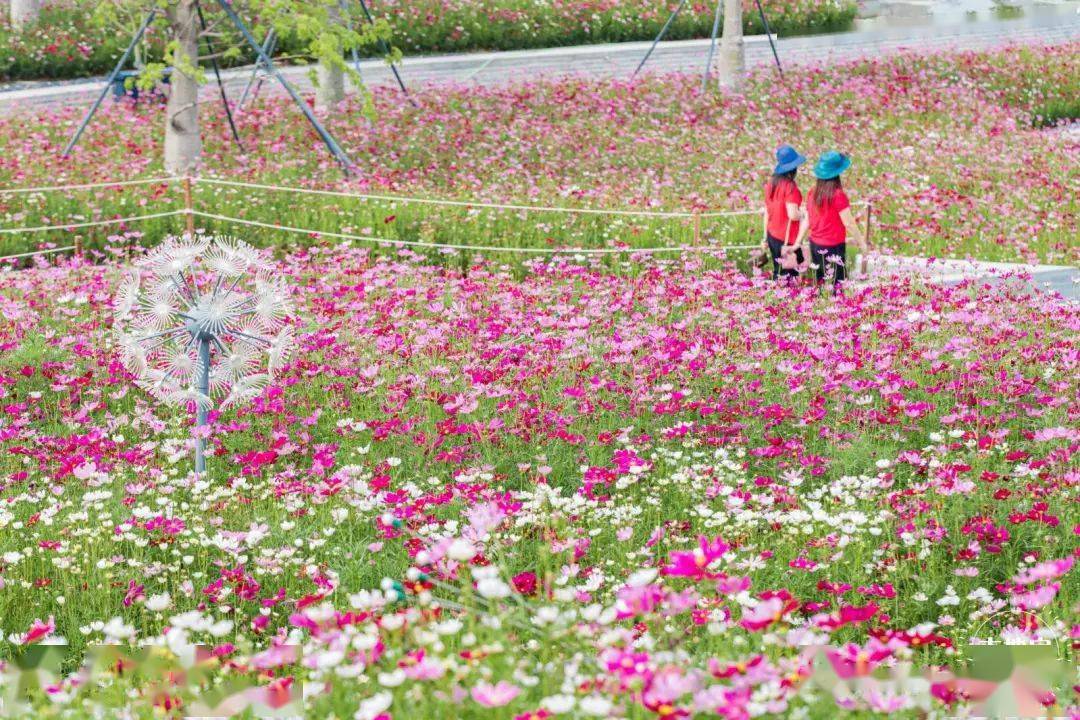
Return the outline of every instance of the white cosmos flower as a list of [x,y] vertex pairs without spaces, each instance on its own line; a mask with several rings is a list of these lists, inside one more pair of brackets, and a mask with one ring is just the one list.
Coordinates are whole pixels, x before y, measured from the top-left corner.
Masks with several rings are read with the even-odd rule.
[[389,692],[383,691],[361,702],[357,711],[354,716],[354,720],[372,720],[382,714],[391,706],[393,699],[393,695]]
[[396,687],[402,684],[406,678],[405,671],[399,668],[389,672],[380,672],[377,677],[379,684],[385,687]]
[[475,556],[477,551],[471,543],[461,538],[456,538],[450,545],[446,552],[447,556],[453,560],[461,562],[466,562]]
[[543,698],[540,702],[541,707],[556,715],[568,713],[572,710],[576,702],[575,697],[571,695],[560,694],[550,696]]
[[613,707],[611,701],[603,697],[596,695],[591,695],[580,700],[578,704],[580,709],[583,714],[591,716],[600,717],[607,716]]
[[171,606],[171,599],[168,593],[153,594],[146,600],[145,605],[147,609],[156,612],[164,611]]
[[105,624],[102,631],[108,642],[123,641],[134,637],[135,633],[135,628],[124,623],[120,617],[114,617]]
[[511,590],[509,586],[499,578],[485,578],[478,581],[476,587],[477,593],[482,597],[489,599],[501,599],[507,597],[511,594]]

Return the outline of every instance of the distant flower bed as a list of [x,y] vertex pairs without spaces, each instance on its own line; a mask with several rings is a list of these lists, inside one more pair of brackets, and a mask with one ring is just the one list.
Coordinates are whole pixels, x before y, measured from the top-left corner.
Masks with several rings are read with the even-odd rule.
[[[239,117],[247,155],[234,148],[219,106],[204,105],[206,148],[204,173],[232,180],[508,203],[642,210],[717,211],[755,209],[777,145],[789,141],[810,155],[836,147],[855,159],[844,180],[854,201],[874,201],[874,241],[901,254],[1070,263],[1078,261],[1078,198],[1068,179],[1075,176],[1076,136],[1032,129],[1040,108],[1080,92],[1069,62],[1079,50],[1075,44],[1052,47],[1010,48],[987,52],[900,56],[817,68],[790,69],[782,91],[768,68],[754,74],[744,96],[700,95],[698,79],[669,76],[634,83],[571,80],[497,87],[422,91],[416,110],[390,90],[376,92],[376,121],[364,120],[353,103],[329,124],[357,165],[356,179],[343,183],[334,162],[291,103],[267,97]],[[198,185],[195,203],[207,211],[312,229],[454,243],[537,246],[645,246],[691,242],[694,230],[688,220],[509,212],[323,197],[296,197],[276,192]],[[84,108],[40,113],[30,122],[18,117],[0,118],[0,182],[10,187],[160,175],[161,113],[156,105],[109,104],[69,160],[58,156]],[[179,203],[178,188],[153,187],[30,196],[0,196],[4,226],[15,227],[168,210]],[[705,219],[700,226],[702,241],[739,245],[758,240],[759,217]],[[30,249],[43,239],[69,244],[70,234],[0,236],[0,255]],[[174,220],[135,226],[140,231],[178,229]],[[83,234],[88,245],[106,243],[107,232]],[[257,231],[260,242],[282,242],[280,233]],[[812,180],[805,171],[797,178],[805,190]]]
[[[372,4],[374,11],[390,20],[395,29],[395,43],[406,52],[451,51],[470,49],[508,49],[653,39],[678,3],[665,0],[431,0],[378,0]],[[762,0],[771,30],[786,34],[844,29],[854,20],[856,4],[847,0]],[[669,39],[709,37],[716,4],[696,0],[687,4],[669,30]],[[753,33],[764,32],[754,0],[744,0],[744,30]]]
[[[504,50],[652,39],[677,4],[659,0],[600,0],[535,2],[530,0],[419,0],[386,0],[372,3],[372,12],[389,22],[394,31],[393,45],[408,54],[478,50]],[[44,10],[40,23],[23,36],[0,24],[0,81],[45,78],[72,78],[108,72],[128,41],[123,32],[106,31],[90,24],[86,10],[61,0]],[[848,27],[855,16],[856,4],[851,0],[763,0],[771,30],[785,34],[832,31]],[[668,31],[671,39],[709,36],[715,6],[698,1],[688,4]],[[755,3],[747,0],[744,10],[745,31],[752,33],[763,31]],[[287,53],[297,50],[286,37],[281,48]],[[251,53],[243,52],[240,62],[252,61]]]

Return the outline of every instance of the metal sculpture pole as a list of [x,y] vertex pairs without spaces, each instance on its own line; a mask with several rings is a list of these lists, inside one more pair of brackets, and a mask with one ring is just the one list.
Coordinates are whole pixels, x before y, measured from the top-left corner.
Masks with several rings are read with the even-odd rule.
[[765,32],[768,39],[780,78],[784,79],[783,72],[774,40],[762,5],[761,0],[755,0],[763,26]]
[[702,93],[706,92],[716,45],[716,41],[719,30],[723,0],[717,0],[717,3],[711,35],[710,46],[703,76],[702,89]]
[[239,149],[243,152],[243,146],[235,124],[228,97],[221,76],[212,41],[205,33],[207,25],[200,3],[196,1],[196,10],[201,27],[204,32],[204,41],[217,83],[224,108],[234,141]]
[[115,82],[116,78],[123,69],[136,45],[140,42],[145,32],[156,16],[158,9],[153,7],[149,12],[107,79],[100,94],[83,119],[75,133],[63,151],[62,156],[67,157],[78,141],[100,107],[109,90]]
[[206,430],[214,398],[223,396],[221,409],[257,398],[287,362],[294,346],[294,336],[286,321],[293,310],[284,284],[256,250],[245,243],[228,238],[186,235],[167,238],[140,260],[120,288],[116,298],[114,326],[124,367],[137,376],[137,385],[159,401],[184,408],[195,406],[195,472],[202,474],[206,468]]
[[[261,60],[257,59],[254,67],[249,77],[238,103],[238,108],[242,108],[245,104],[256,78],[262,70],[264,70]],[[261,48],[264,55],[268,56],[272,56],[276,48],[277,40],[276,31],[271,27],[268,31]],[[255,87],[255,95],[257,96],[263,81],[263,77],[258,77],[258,83]]]
[[[391,62],[390,67],[392,72],[395,77],[402,92],[414,107],[418,107],[417,103],[410,95],[399,73],[395,64]],[[368,22],[374,26],[374,19],[367,6],[366,0],[359,0],[360,6]],[[390,49],[382,38],[377,38],[377,45],[380,51],[385,55],[390,55]]]
[[[210,353],[211,337],[201,332],[197,335],[199,368],[198,391],[207,397],[210,397]],[[200,474],[205,472],[205,441],[201,432],[196,432],[196,444],[195,471]],[[199,431],[207,425],[209,408],[199,403],[196,414],[196,429]]]
[[685,5],[688,0],[681,0],[679,4],[669,17],[654,40],[650,48],[633,73],[632,78],[636,76],[646,63],[654,51],[660,41],[664,38],[670,27]]
[[317,132],[324,143],[341,165],[344,172],[347,176],[352,174],[352,163],[333,137],[316,117],[307,103],[303,100],[292,86],[276,68],[271,58],[264,53],[261,46],[227,0],[218,0],[218,3],[230,20],[237,28],[268,70],[278,81],[290,96],[294,102]]
[[[348,11],[347,0],[339,0],[339,7],[345,20],[347,30],[351,33],[353,29],[351,17]],[[351,57],[353,62],[354,70],[358,77],[361,76],[360,61],[359,54],[355,46],[351,48]]]

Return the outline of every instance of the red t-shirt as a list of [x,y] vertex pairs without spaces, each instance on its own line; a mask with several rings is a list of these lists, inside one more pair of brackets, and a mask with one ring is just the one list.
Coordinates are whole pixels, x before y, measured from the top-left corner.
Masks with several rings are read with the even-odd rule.
[[798,235],[799,221],[789,221],[786,203],[793,203],[797,206],[802,205],[803,197],[797,185],[790,181],[782,181],[776,188],[770,200],[770,183],[765,184],[765,203],[768,216],[767,230],[769,234],[778,239],[786,239],[786,244],[794,244]]
[[831,247],[846,243],[846,229],[840,216],[841,211],[850,207],[850,202],[843,190],[838,188],[831,201],[819,207],[816,202],[812,190],[807,201],[810,240],[820,246]]

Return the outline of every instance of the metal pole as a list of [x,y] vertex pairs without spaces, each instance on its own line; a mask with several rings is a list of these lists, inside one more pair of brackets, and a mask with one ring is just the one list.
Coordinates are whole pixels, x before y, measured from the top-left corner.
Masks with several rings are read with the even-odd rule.
[[[346,0],[339,0],[339,8],[343,15],[345,20],[347,30],[351,33],[353,28]],[[351,48],[351,56],[356,74],[359,76],[361,75],[360,66],[360,60],[358,52],[355,46]]]
[[[200,372],[198,391],[209,398],[210,352],[210,338],[201,337],[198,341],[199,372]],[[195,450],[195,472],[200,474],[205,472],[205,441],[201,434],[197,434]],[[196,414],[196,429],[200,430],[207,425],[208,418],[208,409],[197,403]]]
[[194,225],[195,219],[193,209],[192,184],[190,176],[185,176],[183,180],[183,185],[186,216],[186,223],[187,233],[190,238],[194,238],[195,234],[195,229]]
[[[242,108],[246,102],[249,93],[256,78],[263,66],[261,60],[257,60],[238,103],[238,108]],[[270,28],[264,40],[262,47],[262,51],[264,55],[271,56],[276,48],[276,33],[274,29]],[[254,93],[257,95],[262,83],[261,77],[257,86]]]
[[[212,42],[208,36],[204,35],[204,42],[206,46],[217,82],[227,118],[234,140],[238,148],[242,152],[243,146],[235,124],[227,94],[225,90],[216,58],[214,56],[214,48]],[[204,32],[208,29],[201,7],[201,3],[196,2],[196,8],[201,27]]]
[[702,93],[706,92],[716,45],[716,41],[719,30],[723,0],[717,0],[717,5],[715,13],[711,36],[711,41],[704,73],[702,87]]
[[311,109],[284,77],[275,68],[271,59],[263,52],[261,47],[242,20],[236,13],[227,0],[217,0],[219,4],[229,18],[240,31],[250,45],[254,49],[265,64],[269,72],[273,74],[314,128],[324,143],[339,162],[347,176],[351,174],[351,162],[332,136],[314,115]]
[[62,153],[62,157],[67,157],[78,141],[95,114],[126,63],[134,48],[141,40],[146,30],[157,14],[157,8],[153,8],[149,12],[133,38],[107,79],[101,93],[84,118],[76,132]]
[[654,40],[650,48],[637,67],[632,75],[632,79],[638,74],[648,60],[660,41],[661,41],[678,15],[685,5],[687,0],[681,0],[680,3],[669,17]]
[[783,79],[783,72],[776,48],[766,16],[763,10],[761,0],[755,0],[762,22],[764,30],[768,39],[780,78]]
[[[402,92],[414,107],[418,107],[417,103],[410,95],[395,65],[391,62],[390,67]],[[367,21],[374,26],[374,20],[369,10],[365,0],[358,0]],[[377,41],[377,45],[380,51],[385,55],[390,54],[390,49],[380,37]]]

